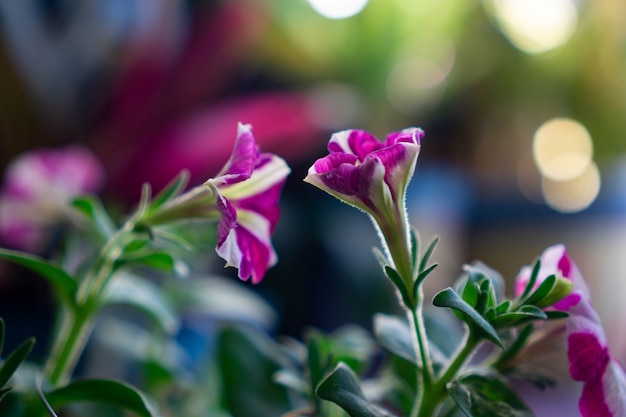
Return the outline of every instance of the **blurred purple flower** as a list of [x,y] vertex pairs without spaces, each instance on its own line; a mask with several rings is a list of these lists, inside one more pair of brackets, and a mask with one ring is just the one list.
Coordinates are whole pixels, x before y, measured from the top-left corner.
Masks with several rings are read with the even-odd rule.
[[362,210],[369,214],[380,229],[396,267],[406,279],[410,279],[409,248],[408,222],[405,207],[405,195],[407,186],[413,174],[421,146],[420,141],[424,134],[420,128],[411,128],[398,132],[391,133],[384,141],[380,141],[368,132],[360,130],[346,130],[333,134],[328,146],[329,155],[317,160],[309,170],[305,181],[327,192],[344,202]]
[[240,279],[246,280],[252,277],[252,283],[259,283],[267,270],[277,262],[277,257],[271,242],[271,236],[279,219],[279,207],[278,202],[283,185],[290,170],[284,160],[270,153],[260,153],[249,126],[239,124],[236,142],[230,159],[216,178],[209,180],[205,183],[216,191],[218,207],[222,214],[218,227],[218,236],[217,254],[227,261],[226,265],[238,268]]
[[77,146],[70,146],[63,149],[53,150],[39,150],[24,154],[12,162],[6,169],[3,188],[0,192],[0,237],[5,244],[25,250],[38,250],[43,245],[50,226],[58,222],[72,219],[73,213],[69,206],[69,202],[78,195],[98,191],[104,183],[104,172],[100,163],[87,149]]
[[[565,320],[568,337],[568,349],[569,371],[573,379],[584,383],[581,397],[579,401],[579,409],[583,417],[626,417],[626,374],[621,364],[610,354],[605,333],[600,322],[600,318],[592,306],[588,289],[583,277],[575,263],[571,259],[563,245],[555,245],[545,250],[541,257],[541,268],[537,278],[539,283],[554,273],[573,282],[573,290],[568,296],[553,306],[557,309],[568,312],[570,316]],[[516,279],[516,293],[523,289],[530,278],[531,267],[523,267]]]

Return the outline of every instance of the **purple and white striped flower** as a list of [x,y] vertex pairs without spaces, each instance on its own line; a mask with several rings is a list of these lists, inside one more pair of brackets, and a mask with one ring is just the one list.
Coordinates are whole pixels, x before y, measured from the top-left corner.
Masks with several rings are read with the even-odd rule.
[[389,134],[385,140],[381,141],[368,132],[361,130],[346,130],[333,134],[328,145],[329,155],[317,160],[309,170],[305,181],[325,191],[346,203],[362,210],[370,215],[380,230],[386,242],[388,253],[399,272],[403,275],[410,274],[406,248],[410,247],[409,243],[408,222],[405,207],[406,188],[413,174],[419,153],[424,132],[418,128],[411,128]]
[[[557,309],[571,314],[566,320],[569,368],[570,374],[574,380],[583,382],[583,388],[579,404],[579,409],[583,417],[626,417],[626,373],[621,365],[610,353],[606,337],[598,315],[592,306],[588,289],[583,277],[578,268],[568,255],[564,245],[555,245],[545,250],[541,257],[541,267],[538,277],[539,282],[553,274],[559,274],[563,277],[572,281],[574,287],[569,295],[553,306]],[[531,267],[523,267],[516,280],[516,291],[522,290],[530,278]]]
[[39,150],[23,154],[13,161],[6,169],[4,184],[0,194],[0,237],[5,244],[21,249],[35,251],[41,249],[50,226],[56,223],[71,220],[75,213],[69,208],[69,201],[81,194],[99,191],[104,181],[104,171],[99,161],[85,148],[78,146],[70,146],[63,149],[51,149]]
[[277,224],[280,212],[278,203],[280,194],[290,170],[285,161],[274,154],[260,152],[256,144],[249,125],[239,124],[237,138],[232,155],[223,169],[215,178],[208,180],[205,184],[213,189],[217,196],[217,206],[222,215],[218,227],[218,242],[216,250],[219,256],[226,260],[226,266],[238,267],[240,279],[246,280],[251,277],[254,284],[260,282],[268,268],[277,263],[277,256],[271,242],[271,236]]

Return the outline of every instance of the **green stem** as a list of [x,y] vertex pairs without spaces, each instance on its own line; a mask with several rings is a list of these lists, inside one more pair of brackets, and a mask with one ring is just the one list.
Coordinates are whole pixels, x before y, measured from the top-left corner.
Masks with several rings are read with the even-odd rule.
[[79,288],[76,298],[76,306],[72,309],[67,309],[62,313],[59,331],[55,337],[50,355],[44,369],[44,376],[54,386],[64,385],[68,382],[92,332],[96,314],[102,304],[102,298],[107,294],[106,287],[113,273],[115,263],[131,237],[139,216],[137,215],[130,218],[126,224],[114,234],[102,249],[93,269],[86,275]]
[[456,375],[473,352],[477,345],[479,340],[469,331],[462,349],[457,353],[455,357],[432,386],[424,392],[423,400],[420,404],[418,412],[414,416],[425,417],[432,417],[437,408],[446,395],[446,386]]
[[419,354],[421,362],[421,374],[418,383],[418,393],[414,404],[411,411],[411,417],[417,417],[420,406],[426,400],[425,397],[432,387],[434,374],[430,357],[428,345],[428,340],[426,334],[423,317],[423,299],[422,290],[420,287],[415,302],[416,306],[410,309],[409,315],[413,325],[413,331],[415,339],[416,349]]
[[61,325],[59,331],[56,336],[51,355],[44,369],[44,374],[47,380],[54,386],[63,385],[67,383],[83,350],[93,326],[92,313],[85,311],[65,311],[61,319]]

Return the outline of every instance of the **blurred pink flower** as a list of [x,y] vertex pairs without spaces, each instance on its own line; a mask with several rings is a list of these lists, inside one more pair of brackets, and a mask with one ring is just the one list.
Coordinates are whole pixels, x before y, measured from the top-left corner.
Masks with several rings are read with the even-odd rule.
[[[564,245],[555,245],[545,250],[541,257],[541,267],[537,279],[540,283],[552,274],[558,274],[574,283],[573,291],[565,298],[553,306],[557,309],[568,312],[570,316],[565,320],[568,337],[568,357],[570,374],[574,380],[583,382],[583,389],[579,404],[579,409],[583,417],[626,417],[626,374],[623,367],[610,354],[605,333],[598,315],[592,306],[589,292],[583,277],[578,268],[568,255]],[[523,267],[516,280],[516,292],[521,292],[530,279],[531,267]]]
[[240,279],[246,280],[252,277],[252,283],[259,283],[267,270],[277,262],[277,257],[271,242],[271,237],[279,217],[279,207],[278,202],[283,185],[290,170],[285,161],[275,155],[267,153],[260,153],[250,129],[250,125],[239,124],[236,143],[229,161],[215,179],[208,180],[206,184],[213,188],[217,195],[217,204],[222,214],[218,227],[218,237],[217,254],[227,261],[227,266],[238,267]]
[[402,273],[409,274],[408,255],[406,250],[409,246],[408,222],[405,207],[405,195],[407,186],[413,174],[421,146],[420,142],[425,133],[420,128],[412,128],[392,133],[384,141],[380,141],[368,132],[360,130],[346,130],[333,134],[328,145],[329,155],[317,160],[309,170],[305,181],[323,190],[344,202],[362,210],[369,214],[380,229],[396,267],[405,269]]
[[0,238],[7,245],[26,250],[39,250],[46,240],[46,234],[53,224],[71,219],[73,215],[68,203],[75,197],[84,193],[96,192],[102,187],[104,180],[104,173],[99,161],[85,148],[77,146],[70,146],[63,149],[53,150],[39,150],[24,154],[12,162],[6,169],[3,188],[0,192]]

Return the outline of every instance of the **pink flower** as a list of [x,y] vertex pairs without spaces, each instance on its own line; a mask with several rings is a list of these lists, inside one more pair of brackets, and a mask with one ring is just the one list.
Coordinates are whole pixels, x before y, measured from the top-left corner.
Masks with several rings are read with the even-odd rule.
[[410,271],[409,258],[406,248],[410,248],[405,200],[406,188],[413,174],[421,146],[420,141],[424,134],[420,128],[411,128],[398,132],[391,133],[384,141],[380,141],[368,132],[360,130],[346,130],[333,134],[328,145],[329,155],[317,160],[309,170],[305,180],[341,200],[368,213],[380,229],[387,245],[387,249],[398,270],[406,279]]
[[[568,355],[570,375],[576,380],[584,383],[579,405],[579,409],[583,417],[626,417],[626,374],[623,367],[610,354],[605,334],[598,315],[592,306],[589,293],[583,277],[575,263],[570,259],[563,245],[555,245],[545,250],[541,257],[541,267],[538,277],[538,283],[552,274],[558,274],[572,281],[574,286],[573,291],[566,297],[553,306],[557,309],[568,312],[570,316],[565,320],[568,336]],[[516,280],[516,292],[521,293],[530,277],[531,267],[523,267]]]
[[284,160],[270,153],[260,153],[250,129],[250,125],[239,124],[237,138],[233,152],[228,162],[216,178],[208,180],[205,184],[214,189],[217,196],[217,205],[222,214],[218,227],[218,235],[217,254],[227,261],[227,265],[239,268],[239,278],[246,280],[252,277],[252,283],[259,283],[267,270],[277,262],[277,257],[271,242],[271,236],[276,226],[279,216],[279,200],[281,191],[290,170]]
[[52,225],[72,218],[73,213],[69,206],[69,202],[80,194],[99,191],[104,181],[104,172],[100,163],[87,149],[77,146],[71,146],[58,150],[38,150],[20,156],[7,167],[3,188],[0,192],[0,237],[6,244],[26,250],[38,250],[45,242],[46,233]]

